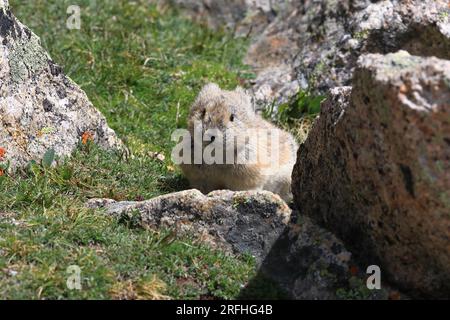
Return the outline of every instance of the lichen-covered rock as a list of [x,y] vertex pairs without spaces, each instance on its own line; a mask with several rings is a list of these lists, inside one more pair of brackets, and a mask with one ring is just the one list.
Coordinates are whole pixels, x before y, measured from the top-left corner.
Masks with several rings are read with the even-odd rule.
[[[258,38],[256,37],[248,52],[247,61],[260,70],[252,88],[257,93],[264,89],[268,98],[274,98],[279,102],[283,102],[288,98],[285,93],[293,91],[295,87],[320,93],[325,93],[332,87],[350,85],[354,68],[359,55],[367,53],[383,53],[394,52],[401,49],[407,50],[412,54],[426,56],[435,56],[446,59],[450,59],[450,8],[447,1],[425,0],[400,1],[394,0],[376,1],[343,1],[328,0],[324,1],[294,1],[290,4],[291,10],[282,11]],[[283,85],[279,85],[279,77],[275,77],[271,80],[264,75],[275,65],[284,66],[284,78],[289,77],[291,81],[285,81]],[[270,86],[272,91],[266,89]]]
[[140,224],[156,228],[174,228],[178,233],[188,235],[195,235],[201,240],[209,243],[216,247],[222,248],[233,252],[250,253],[260,260],[265,256],[272,245],[285,228],[290,218],[291,210],[277,195],[264,191],[246,191],[236,192],[221,190],[212,192],[206,196],[197,190],[193,189],[160,196],[149,200],[138,202],[117,202],[106,199],[93,199],[88,202],[88,207],[104,207],[109,214],[121,216],[126,215],[133,217],[134,213],[138,212],[138,220]]
[[359,60],[353,81],[353,88],[339,88],[333,89],[305,143],[299,149],[297,162],[293,174],[293,191],[296,204],[301,211],[336,233],[356,255],[369,264],[380,264],[382,271],[393,281],[403,288],[410,289],[413,294],[449,298],[450,291],[450,62],[434,58],[423,58],[412,56],[404,51],[384,56],[377,54],[363,55]]
[[[214,27],[218,24],[231,26],[238,31],[249,22],[257,32],[252,33],[252,42],[247,54],[246,62],[255,68],[257,75],[252,84],[256,102],[261,106],[273,100],[278,104],[286,101],[300,89],[307,90],[323,94],[332,87],[350,85],[356,62],[359,56],[366,53],[384,53],[395,52],[401,49],[408,50],[411,54],[423,56],[435,56],[445,59],[450,59],[450,8],[446,0],[384,0],[380,1],[360,0],[331,0],[315,1],[311,0],[271,1],[257,0],[211,1],[173,0],[174,5],[184,8],[198,8],[190,11],[198,17],[205,15]],[[253,17],[264,17],[258,20]]]
[[193,189],[165,195],[141,202],[119,202],[109,199],[90,199],[86,205],[91,208],[104,209],[107,213],[127,222],[156,229],[169,228],[182,235],[193,236],[200,241],[205,242],[230,254],[250,254],[255,257],[259,268],[258,274],[243,290],[244,295],[261,278],[268,279],[277,284],[288,297],[298,299],[329,299],[353,297],[379,299],[388,297],[387,290],[368,290],[365,281],[367,276],[364,269],[358,268],[343,243],[327,231],[312,223],[308,217],[301,216],[297,222],[291,222],[291,210],[278,196],[267,191],[234,191],[220,190],[204,195],[197,190]]
[[69,155],[80,141],[84,133],[86,138],[91,138],[102,147],[109,148],[121,147],[121,143],[116,136],[113,130],[109,128],[104,117],[92,105],[85,94],[74,82],[64,75],[61,68],[53,62],[45,50],[41,47],[39,38],[16,19],[10,10],[6,0],[1,0],[0,5],[0,147],[6,151],[2,161],[9,162],[12,169],[25,165],[32,159],[39,160],[47,150],[53,148],[58,156]]

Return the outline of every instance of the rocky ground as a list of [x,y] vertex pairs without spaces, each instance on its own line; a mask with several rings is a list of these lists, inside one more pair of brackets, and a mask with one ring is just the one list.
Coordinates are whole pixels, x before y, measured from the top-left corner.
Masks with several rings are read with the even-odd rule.
[[[86,1],[81,7],[81,29],[68,30],[66,24],[68,6],[73,2],[56,0],[34,1],[0,1],[1,102],[0,109],[10,113],[8,123],[0,116],[0,299],[7,299],[230,299],[239,296],[242,288],[256,272],[254,258],[250,255],[231,255],[184,234],[177,235],[170,229],[141,228],[131,221],[106,215],[100,210],[86,208],[85,203],[92,198],[110,198],[116,201],[138,201],[187,188],[186,182],[170,160],[172,146],[171,133],[184,125],[188,108],[207,78],[228,89],[234,88],[248,72],[241,62],[247,41],[235,38],[227,32],[216,32],[195,23],[169,8],[159,10],[146,0],[134,1],[120,0]],[[113,139],[120,138],[133,154],[129,156],[103,143],[100,135],[105,129]],[[66,285],[71,264],[80,267],[82,290],[72,290]],[[59,75],[52,74],[49,65],[42,64],[40,69],[30,64],[30,58],[37,50],[40,61],[51,56]],[[28,40],[27,29],[33,30],[33,46],[25,46],[14,55],[15,40]],[[16,148],[15,131],[8,131],[12,113],[16,116],[13,123],[21,134],[21,146]],[[30,72],[17,79],[12,71],[17,63]],[[63,88],[72,100],[68,103],[63,97]],[[266,293],[256,292],[261,296],[271,296],[265,285]],[[105,124],[104,118],[117,134],[112,133]],[[16,36],[20,29],[23,37]]]
[[206,20],[213,28],[224,26],[251,37],[252,41],[245,60],[257,70],[257,78],[251,83],[255,99],[261,105],[286,103],[299,90],[325,93],[328,97],[306,141],[299,149],[297,163],[293,173],[293,188],[297,209],[334,233],[344,241],[361,263],[380,265],[388,280],[414,296],[445,298],[449,296],[450,258],[449,152],[450,130],[449,57],[450,51],[450,7],[447,1],[235,1],[227,5],[219,1],[212,5],[208,0],[197,2],[176,0],[194,19]]
[[194,234],[197,239],[232,254],[250,254],[255,258],[259,271],[242,292],[242,296],[252,290],[267,278],[279,285],[286,298],[297,299],[320,299],[355,298],[374,299],[387,298],[390,292],[387,288],[372,292],[365,287],[364,270],[359,270],[351,254],[346,250],[344,244],[329,232],[319,227],[304,216],[299,217],[297,211],[293,212],[278,196],[266,191],[246,191],[236,192],[221,190],[205,195],[194,189],[161,196],[150,200],[134,202],[118,202],[107,199],[90,199],[87,207],[105,210],[106,214],[133,221],[138,225],[155,229],[164,228],[171,228],[179,234]]
[[[175,5],[196,20],[205,21],[213,28],[229,28],[241,36],[249,37],[251,43],[245,58],[257,75],[249,83],[256,104],[263,108],[269,104],[280,105],[301,91],[328,96],[307,139],[300,147],[293,175],[294,209],[269,192],[243,192],[217,191],[205,196],[195,190],[178,192],[143,201],[118,201],[105,198],[89,200],[87,206],[145,228],[171,228],[182,234],[186,232],[233,255],[250,254],[255,256],[259,272],[253,279],[267,278],[276,283],[291,299],[321,299],[350,298],[377,299],[409,297],[448,298],[450,293],[450,164],[450,61],[450,9],[447,1],[366,1],[304,1],[258,0],[210,1],[173,0],[157,2],[160,6]],[[0,2],[1,69],[0,74],[1,141],[14,155],[13,166],[20,165],[53,147],[61,155],[70,153],[82,134],[92,131],[92,139],[107,147],[117,147],[121,143],[74,83],[67,79],[43,52],[35,36],[12,17],[6,0]],[[370,264],[381,267],[383,283],[381,291],[366,288],[366,269]],[[38,135],[42,123],[49,129]],[[253,289],[252,280],[242,292]],[[44,122],[40,116],[47,112]]]
[[279,0],[271,1],[261,0],[211,1],[169,0],[197,20],[204,20],[215,28],[226,26],[241,35],[249,35],[253,42],[247,53],[246,61],[259,72],[252,86],[256,99],[265,103],[274,99],[278,102],[285,101],[300,89],[326,93],[331,87],[351,85],[353,72],[358,58],[361,54],[394,52],[403,49],[413,55],[424,56],[434,56],[449,60],[449,49],[448,38],[450,34],[448,18],[448,2],[443,0],[380,1],[358,0],[336,1],[332,0],[318,1]]

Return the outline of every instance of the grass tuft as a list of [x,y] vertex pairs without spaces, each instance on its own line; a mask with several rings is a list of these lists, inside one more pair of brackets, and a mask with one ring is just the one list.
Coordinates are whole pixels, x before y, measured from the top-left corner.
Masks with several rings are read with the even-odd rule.
[[325,96],[314,94],[308,91],[300,90],[297,94],[290,98],[289,101],[278,106],[276,110],[273,104],[268,106],[263,113],[264,117],[273,121],[278,125],[288,131],[291,132],[299,143],[303,143],[306,139],[314,121],[320,112],[320,107],[325,98]]

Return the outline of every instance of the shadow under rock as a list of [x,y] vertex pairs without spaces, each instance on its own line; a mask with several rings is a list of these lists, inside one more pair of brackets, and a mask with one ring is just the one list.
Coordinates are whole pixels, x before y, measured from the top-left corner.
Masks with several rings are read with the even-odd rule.
[[[299,216],[299,222],[291,222],[280,235],[259,265],[258,273],[240,292],[238,299],[318,299],[322,300],[335,299],[387,299],[386,292],[379,290],[371,291],[366,288],[364,277],[351,255],[345,248],[342,242],[329,232],[313,223],[308,217]],[[356,275],[349,271],[355,268],[359,270]]]
[[165,193],[169,193],[181,191],[185,190],[190,189],[189,181],[182,175],[178,173],[174,173],[167,176],[160,177],[158,180],[158,185],[161,191]]

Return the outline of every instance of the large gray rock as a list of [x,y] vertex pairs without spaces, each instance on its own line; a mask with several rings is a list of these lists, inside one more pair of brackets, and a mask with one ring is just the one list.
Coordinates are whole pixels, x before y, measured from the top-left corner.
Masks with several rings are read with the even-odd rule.
[[293,191],[296,204],[301,212],[310,216],[322,225],[335,232],[360,259],[368,264],[380,264],[383,273],[402,288],[411,290],[412,294],[448,298],[450,292],[450,61],[411,56],[405,51],[387,55],[373,54],[360,57],[353,81],[353,89],[346,87],[333,89],[305,143],[299,149],[297,162],[293,174]]
[[137,220],[139,224],[156,228],[174,228],[179,234],[194,235],[199,239],[212,245],[231,252],[252,253],[260,262],[288,224],[290,218],[291,210],[278,196],[266,191],[248,191],[236,192],[221,190],[212,192],[207,196],[194,189],[164,195],[146,201],[134,202],[117,202],[107,199],[91,199],[88,204],[89,207],[105,208],[108,214],[123,217],[133,218],[133,214],[138,213]]
[[306,15],[302,16],[299,44],[300,50],[296,56],[293,64],[296,76],[302,87],[325,93],[332,87],[350,85],[357,59],[361,54],[372,53],[384,53],[395,52],[401,49],[408,50],[411,54],[423,56],[435,56],[446,59],[450,58],[450,28],[449,17],[450,9],[447,1],[425,0],[413,0],[409,1],[395,0],[371,1],[336,1],[331,0],[318,2],[307,1],[303,9]]
[[32,160],[39,160],[48,149],[53,148],[59,156],[69,155],[81,140],[83,134],[105,148],[114,148],[121,147],[121,143],[116,136],[113,130],[109,128],[104,117],[93,106],[89,101],[86,95],[74,82],[64,75],[61,67],[55,64],[45,50],[41,47],[39,38],[16,19],[9,9],[8,0],[0,0],[0,147],[6,151],[3,161],[9,161],[12,169],[22,166]]
[[332,87],[350,85],[356,61],[361,54],[370,53],[386,53],[404,49],[415,55],[434,56],[450,59],[450,28],[449,17],[450,9],[447,1],[425,0],[400,1],[395,0],[377,1],[344,1],[326,0],[324,1],[293,1],[290,5],[291,9],[281,12],[260,36],[256,37],[248,52],[246,61],[256,68],[258,75],[253,84],[253,89],[258,101],[264,102],[273,99],[278,103],[285,102],[298,88],[323,94]]
[[91,208],[102,209],[107,213],[125,222],[156,229],[170,228],[180,235],[194,236],[196,240],[208,243],[213,247],[222,249],[229,254],[252,254],[256,259],[259,270],[257,275],[242,292],[242,297],[248,297],[253,286],[257,286],[268,279],[277,284],[287,297],[298,299],[372,298],[371,299],[387,298],[388,294],[386,290],[367,290],[365,280],[365,269],[358,268],[343,243],[327,231],[317,226],[307,217],[300,217],[298,223],[291,222],[291,209],[276,195],[266,191],[243,191],[235,192],[224,190],[215,191],[205,196],[197,190],[193,189],[161,196],[141,202],[118,202],[108,199],[90,199],[87,205]]
[[258,32],[250,33],[252,41],[245,61],[255,68],[257,76],[252,85],[256,102],[260,105],[264,105],[273,100],[278,104],[286,101],[300,89],[307,90],[323,94],[332,87],[350,85],[356,62],[359,56],[366,53],[388,53],[404,49],[415,55],[428,56],[435,56],[446,59],[450,59],[450,8],[446,0],[385,0],[381,1],[359,0],[346,0],[342,1],[330,0],[317,1],[311,0],[272,1],[258,0],[211,1],[173,0],[174,5],[187,9],[197,18],[204,18],[213,26],[229,26],[240,34],[245,34],[249,26]]

